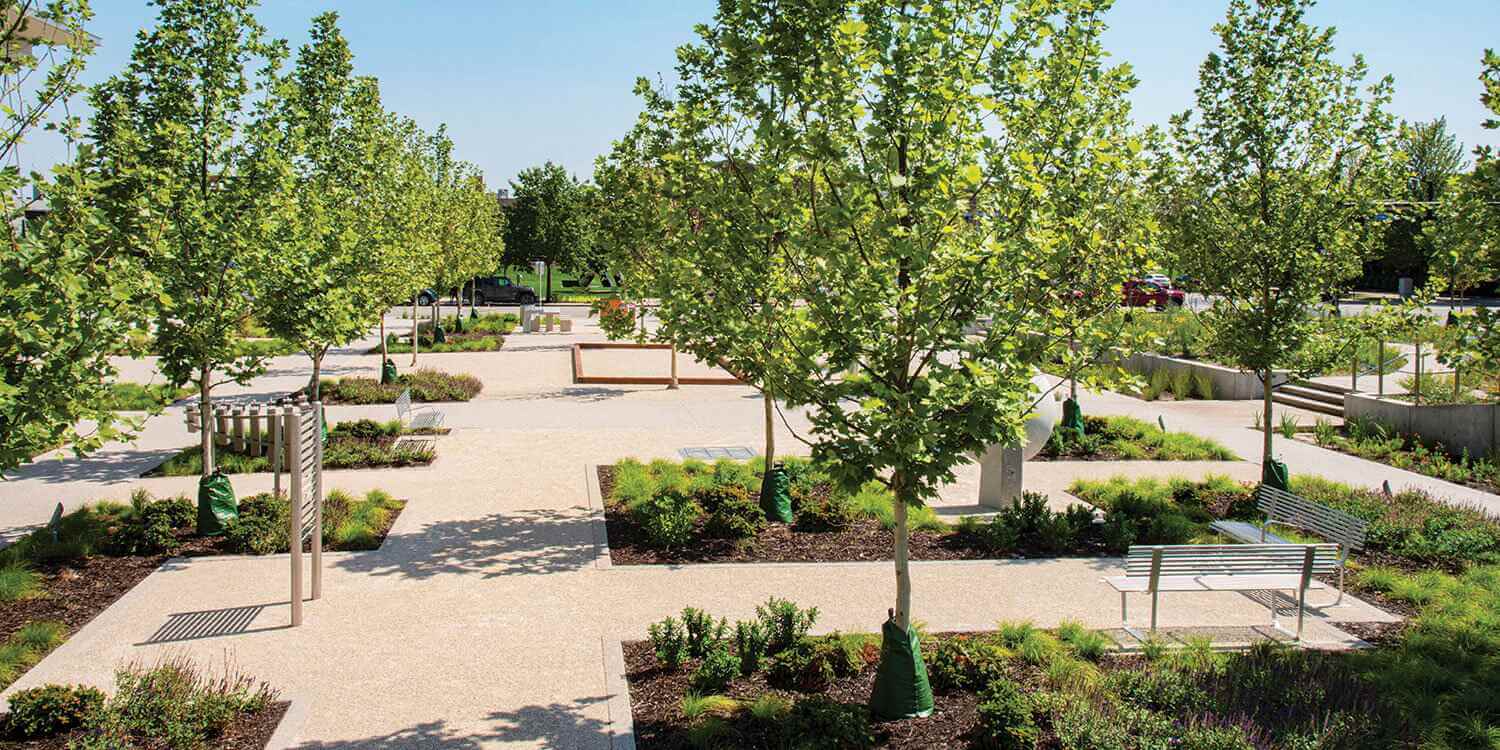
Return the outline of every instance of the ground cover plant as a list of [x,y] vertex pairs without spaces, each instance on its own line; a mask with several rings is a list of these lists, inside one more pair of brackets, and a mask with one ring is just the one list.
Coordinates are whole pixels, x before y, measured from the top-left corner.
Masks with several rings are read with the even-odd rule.
[[1424,441],[1418,435],[1400,432],[1376,420],[1361,418],[1350,418],[1341,427],[1320,419],[1308,437],[1319,446],[1357,456],[1391,466],[1492,492],[1500,492],[1500,465],[1493,456],[1475,457],[1462,450],[1455,454],[1439,443]]
[[477,377],[466,374],[452,374],[436,370],[421,369],[400,375],[394,383],[384,384],[374,378],[350,377],[321,381],[320,389],[323,402],[327,404],[393,404],[403,391],[410,389],[413,402],[444,402],[469,401],[481,392],[483,385]]
[[263,748],[288,708],[272,688],[226,668],[223,674],[208,673],[184,658],[172,658],[150,667],[133,664],[116,670],[116,690],[111,697],[90,686],[48,685],[17,692],[9,700],[9,712],[0,717],[0,748],[76,748],[83,750],[126,748],[198,748],[218,750]]
[[1060,427],[1056,428],[1036,460],[1102,460],[1231,461],[1239,459],[1232,451],[1213,440],[1182,432],[1168,432],[1148,422],[1130,417],[1114,416],[1099,417],[1089,416],[1085,418],[1085,434],[1080,437],[1075,432]]
[[[1426,568],[1458,569],[1471,564],[1500,563],[1500,522],[1476,510],[1451,506],[1418,490],[1406,490],[1387,497],[1382,492],[1353,487],[1315,477],[1293,477],[1291,490],[1307,499],[1354,515],[1370,522],[1365,549],[1353,557],[1359,565],[1384,564],[1410,570]],[[1078,480],[1068,491],[1105,512],[1110,526],[1116,513],[1127,513],[1135,524],[1142,518],[1150,518],[1149,535],[1137,543],[1179,543],[1212,539],[1205,524],[1215,518],[1258,520],[1250,487],[1220,476],[1201,481],[1118,478],[1101,481]]]
[[[444,341],[440,343],[434,342],[432,322],[418,323],[419,351],[423,353],[435,353],[481,351],[495,351],[502,348],[506,335],[510,334],[520,322],[518,316],[511,313],[491,313],[480,316],[477,320],[464,319],[462,332],[454,329],[451,320],[444,320]],[[388,332],[386,340],[386,352],[392,354],[412,352],[410,332]],[[380,351],[378,347],[369,353]]]
[[[323,469],[393,468],[430,465],[435,459],[435,451],[428,442],[399,441],[400,436],[434,434],[434,430],[408,430],[397,419],[382,423],[366,419],[336,424],[330,429],[328,443],[324,446]],[[232,446],[216,446],[217,469],[226,474],[269,472],[273,470],[273,457],[265,454],[257,456],[234,450]],[[143,476],[192,476],[202,472],[201,447],[192,445],[148,472]]]
[[[50,529],[39,529],[0,550],[0,690],[11,683],[50,651],[159,567],[168,557],[228,554],[266,554],[286,551],[287,501],[262,494],[241,499],[239,520],[230,523],[223,537],[196,537],[196,505],[188,497],[158,498],[138,489],[127,503],[100,501],[61,516],[55,540]],[[324,549],[352,551],[378,548],[405,503],[377,489],[360,498],[334,488],[324,498]]]
[[165,406],[196,393],[196,387],[191,385],[178,387],[165,383],[157,383],[145,385],[128,382],[115,382],[110,385],[110,408],[119,411],[149,411]]

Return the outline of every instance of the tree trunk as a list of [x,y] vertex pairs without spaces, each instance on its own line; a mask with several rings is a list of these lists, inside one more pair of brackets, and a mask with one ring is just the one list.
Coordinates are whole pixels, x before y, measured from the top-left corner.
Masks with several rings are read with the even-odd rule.
[[1273,373],[1268,369],[1262,372],[1263,382],[1263,458],[1262,462],[1263,468],[1268,467],[1273,459],[1273,426],[1272,422],[1273,412]]
[[383,370],[384,364],[388,357],[385,324],[384,320],[385,314],[382,310],[379,324],[380,338],[380,366]]
[[774,399],[769,389],[765,388],[763,392],[765,438],[765,464],[767,468],[773,467],[776,456],[776,449],[774,431]]
[[310,400],[314,402],[320,401],[320,386],[321,364],[322,360],[326,355],[327,347],[325,346],[312,356],[312,378],[309,390]]
[[677,347],[674,343],[671,347],[670,378],[670,383],[668,389],[679,389],[678,374]]
[[545,270],[546,277],[545,280],[545,291],[546,301],[550,303],[553,301],[552,283],[552,263],[547,263]]
[[903,630],[909,632],[911,624],[911,584],[909,572],[909,562],[908,493],[904,472],[897,470],[892,478],[894,530],[894,563],[896,579],[896,601],[895,614],[896,622]]
[[211,384],[211,369],[206,366],[200,368],[199,379],[200,436],[201,440],[202,466],[202,475],[207,476],[213,473],[214,465],[214,432],[215,422],[213,418],[211,398],[210,394]]
[[417,357],[420,335],[419,331],[418,300],[418,296],[414,294],[412,302],[412,351],[411,366],[415,366],[417,361]]

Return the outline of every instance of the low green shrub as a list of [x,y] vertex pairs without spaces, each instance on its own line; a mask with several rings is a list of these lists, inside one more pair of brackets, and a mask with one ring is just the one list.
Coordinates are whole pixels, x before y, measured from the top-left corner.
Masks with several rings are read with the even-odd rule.
[[694,490],[693,500],[708,513],[704,531],[712,537],[728,539],[743,539],[755,537],[765,525],[765,513],[745,489],[737,484],[722,484]]
[[689,679],[693,689],[700,692],[719,692],[725,689],[740,672],[739,660],[726,648],[721,644],[717,644],[704,655],[702,662]]
[[663,620],[648,626],[648,636],[657,660],[670,670],[676,670],[688,656],[688,648],[685,632],[680,622],[675,617],[668,617]]
[[722,618],[716,621],[708,612],[691,607],[686,607],[682,610],[681,617],[689,656],[693,658],[703,658],[718,647],[727,635],[727,621]]
[[860,750],[874,746],[874,737],[871,731],[868,709],[864,706],[842,704],[823,696],[810,696],[797,701],[792,710],[790,721],[793,727],[793,735],[799,739],[796,747],[808,750]]
[[686,546],[692,539],[696,523],[702,515],[702,510],[688,494],[675,489],[662,489],[646,501],[641,502],[630,509],[631,514],[642,530],[649,546],[664,549]]
[[50,737],[80,728],[99,714],[105,702],[105,694],[94,687],[51,684],[15,692],[9,699],[9,713],[3,725],[7,734],[22,739],[33,739]]
[[768,638],[765,626],[760,621],[737,621],[735,628],[734,641],[741,674],[748,676],[759,670],[768,650]]
[[43,593],[40,576],[29,568],[24,562],[13,562],[0,567],[0,603],[7,603],[37,596]]
[[803,609],[793,602],[775,597],[770,597],[765,604],[756,606],[757,619],[766,633],[766,652],[772,655],[782,652],[802,640],[816,622],[819,610],[815,607]]
[[[360,500],[336,488],[326,493],[323,499],[323,543],[326,549],[338,551],[360,551],[378,548],[392,516],[404,507],[404,503],[381,490],[371,490]],[[238,518],[225,526],[224,547],[234,553],[261,555],[288,551],[287,532],[289,504],[285,496],[276,497],[267,492],[240,498]]]
[[377,379],[358,377],[347,377],[335,380],[325,380],[320,382],[320,394],[325,404],[393,404],[403,391],[410,389],[413,402],[461,402],[471,400],[481,392],[483,387],[478,378],[465,374],[456,375],[429,369],[421,369],[398,376],[395,383],[383,384]]
[[865,666],[864,648],[869,642],[866,636],[843,636],[836,633],[827,636],[802,638],[791,647],[772,656],[767,667],[766,676],[769,684],[785,688],[812,692],[822,690],[835,680],[853,675]]
[[978,706],[979,727],[976,733],[978,746],[992,750],[1034,750],[1040,737],[1040,732],[1032,715],[1031,702],[1011,680],[1002,677],[991,681],[985,688]]
[[797,528],[810,531],[837,531],[848,527],[860,514],[853,501],[848,497],[825,486],[819,486],[805,492],[800,486],[791,490]]
[[108,408],[117,411],[153,411],[198,392],[196,386],[175,387],[166,383],[158,383],[146,385],[129,382],[116,382],[110,384]]
[[940,641],[930,654],[924,657],[933,689],[941,692],[955,690],[976,690],[1004,675],[1004,663],[1014,657],[1014,653],[1002,646],[989,640],[975,637],[957,636]]
[[196,748],[204,746],[240,716],[262,712],[277,696],[273,690],[240,674],[211,675],[203,672],[186,659],[174,658],[149,668],[130,666],[116,672],[116,691],[89,725],[89,731],[77,744],[81,750],[132,747]]

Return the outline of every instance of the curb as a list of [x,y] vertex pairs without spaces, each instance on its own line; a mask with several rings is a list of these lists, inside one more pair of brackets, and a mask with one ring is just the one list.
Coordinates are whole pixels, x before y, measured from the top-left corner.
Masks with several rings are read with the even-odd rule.
[[586,489],[590,512],[590,524],[593,530],[595,550],[594,565],[596,569],[608,570],[613,567],[607,533],[607,526],[603,507],[602,492],[598,478],[598,466],[594,464],[586,464],[584,468]]
[[309,706],[309,702],[305,700],[292,699],[282,719],[265,746],[265,750],[289,750],[296,745],[302,729],[306,722]]
[[611,641],[607,636],[601,638],[606,691],[608,696],[606,706],[609,719],[610,745],[611,750],[636,750],[636,740],[625,668],[622,641]]

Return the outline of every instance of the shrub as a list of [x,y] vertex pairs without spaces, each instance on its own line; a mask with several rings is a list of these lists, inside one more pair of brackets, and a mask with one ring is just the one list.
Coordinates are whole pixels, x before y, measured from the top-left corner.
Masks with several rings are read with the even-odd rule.
[[105,695],[94,687],[52,684],[18,691],[10,697],[10,711],[5,726],[8,734],[23,739],[44,738],[64,733],[81,727],[99,712],[105,701]]
[[796,524],[799,529],[811,531],[835,531],[844,529],[858,517],[859,513],[853,502],[845,495],[826,487],[814,488],[813,493],[804,495],[800,489],[794,490],[793,495],[796,512]]
[[270,688],[238,674],[206,675],[186,660],[170,659],[148,669],[135,665],[116,671],[116,694],[106,702],[96,721],[90,723],[91,732],[80,744],[84,748],[157,747],[187,748],[203,746],[239,716],[264,710],[277,696]]
[[875,743],[870,729],[868,712],[865,707],[842,704],[822,696],[812,696],[798,701],[792,711],[791,719],[798,742],[797,747],[812,750],[857,750],[870,747]]
[[393,404],[403,391],[409,388],[413,402],[470,401],[482,391],[483,385],[476,377],[467,374],[455,375],[435,370],[422,369],[399,376],[395,383],[383,384],[376,379],[357,377],[347,377],[336,380],[325,380],[320,382],[320,394],[326,404]]
[[756,607],[757,617],[765,632],[767,643],[766,647],[767,653],[773,655],[784,651],[803,639],[816,621],[819,611],[814,607],[803,610],[790,601],[772,597],[764,604]]
[[697,520],[701,517],[702,511],[689,495],[675,489],[661,489],[647,501],[638,504],[630,509],[635,520],[641,527],[648,545],[658,548],[680,547],[691,541]]
[[712,651],[725,638],[727,631],[727,623],[723,618],[717,621],[707,612],[691,607],[684,607],[681,616],[688,653],[692,658],[702,658]]
[[735,647],[740,663],[740,673],[747,676],[759,670],[767,650],[767,635],[765,627],[758,621],[737,621],[735,629]]
[[977,690],[1004,674],[1003,665],[1012,656],[1012,652],[996,644],[975,638],[963,637],[954,637],[941,641],[927,661],[927,666],[932,685],[938,691],[959,690]]
[[709,514],[704,531],[713,538],[740,539],[755,537],[765,525],[765,515],[758,505],[743,488],[737,485],[718,485],[706,490],[694,492],[695,499]]
[[714,463],[711,471],[715,484],[723,486],[730,485],[739,487],[745,490],[748,494],[758,492],[759,479],[747,463],[725,459],[720,459]]
[[286,500],[274,497],[268,493],[262,493],[239,500],[239,517],[227,524],[224,530],[225,544],[230,551],[258,555],[273,554],[287,549],[287,533],[289,508]]
[[670,670],[676,670],[687,657],[688,652],[686,636],[680,623],[674,617],[669,617],[648,627],[648,636],[657,659]]
[[1170,667],[1153,667],[1145,669],[1125,669],[1111,672],[1106,679],[1106,685],[1120,700],[1140,708],[1180,715],[1205,708],[1209,702],[1209,696],[1187,675]]
[[757,721],[765,723],[779,722],[790,714],[793,706],[788,699],[778,694],[768,692],[760,695],[746,706],[748,714]]
[[63,623],[55,621],[34,621],[26,624],[19,628],[11,638],[9,642],[17,644],[37,654],[45,654],[60,645],[65,639],[67,630]]
[[993,750],[1033,750],[1040,736],[1040,732],[1033,718],[1030,703],[1013,682],[1004,677],[991,682],[985,690],[978,706],[979,726],[977,732],[978,745]]
[[767,683],[786,688],[807,691],[820,691],[835,680],[856,674],[865,665],[864,648],[869,641],[859,636],[842,636],[837,633],[817,638],[803,638],[793,646],[772,657],[767,669]]
[[710,649],[699,666],[690,678],[693,689],[700,692],[718,692],[724,690],[740,671],[739,660],[720,644]]

